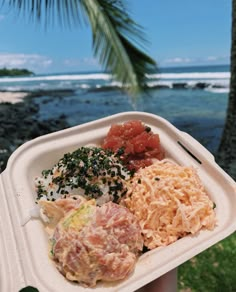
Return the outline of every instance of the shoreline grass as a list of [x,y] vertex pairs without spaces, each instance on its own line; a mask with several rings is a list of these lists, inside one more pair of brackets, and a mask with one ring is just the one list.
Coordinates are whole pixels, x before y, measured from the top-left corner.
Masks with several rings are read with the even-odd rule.
[[236,290],[236,233],[234,233],[218,243],[196,256],[191,259],[185,263],[178,267],[178,292],[198,292],[202,291],[207,292],[235,292]]

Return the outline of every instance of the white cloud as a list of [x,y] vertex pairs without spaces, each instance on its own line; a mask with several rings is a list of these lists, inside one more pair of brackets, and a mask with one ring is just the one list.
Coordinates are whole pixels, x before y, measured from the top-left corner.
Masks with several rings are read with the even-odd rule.
[[208,56],[206,59],[206,61],[211,62],[229,62],[229,58],[230,60],[229,56]]
[[184,65],[198,65],[217,64],[228,64],[230,59],[229,56],[215,56],[211,55],[213,56],[203,57],[194,58],[184,57],[176,57],[165,59],[160,62],[163,66],[167,66]]
[[208,62],[209,61],[215,61],[219,58],[215,56],[210,56],[206,58]]
[[164,60],[163,63],[170,64],[176,64],[187,63],[191,63],[195,61],[196,60],[188,58],[174,57],[176,58],[172,58]]
[[4,53],[0,53],[0,67],[15,68],[19,68],[36,69],[45,68],[49,67],[52,63],[52,60],[48,57],[36,54],[20,54]]
[[74,58],[76,59],[68,59],[64,60],[64,65],[70,67],[85,67],[83,66],[92,67],[98,67],[99,65],[96,59],[94,58],[86,58],[78,59]]

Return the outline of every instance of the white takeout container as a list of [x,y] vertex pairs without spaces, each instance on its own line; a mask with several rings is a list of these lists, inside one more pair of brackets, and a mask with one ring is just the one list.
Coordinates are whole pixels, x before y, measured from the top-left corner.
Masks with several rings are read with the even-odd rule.
[[[0,194],[1,198],[0,211],[0,229],[1,233],[0,244],[1,261],[0,272],[0,292],[15,292],[28,285],[37,287],[41,291],[46,292],[105,291],[134,291],[178,266],[228,236],[236,230],[236,183],[215,163],[213,155],[194,139],[186,133],[180,131],[167,121],[156,115],[140,112],[125,112],[43,136],[26,143],[17,149],[10,157],[6,169],[0,176]],[[48,256],[48,239],[40,220],[30,220],[24,227],[22,223],[28,215],[28,211],[35,206],[36,194],[34,188],[34,179],[44,169],[50,168],[66,153],[74,150],[81,146],[92,143],[100,143],[107,133],[112,124],[135,119],[141,120],[146,124],[151,127],[152,131],[160,135],[161,142],[166,152],[166,156],[171,158],[181,165],[193,165],[196,169],[211,198],[216,204],[216,212],[218,223],[213,231],[204,230],[193,236],[187,236],[168,246],[155,249],[142,255],[137,262],[135,270],[129,278],[119,282],[107,285],[102,283],[95,288],[84,288],[78,284],[67,281],[57,270]]]

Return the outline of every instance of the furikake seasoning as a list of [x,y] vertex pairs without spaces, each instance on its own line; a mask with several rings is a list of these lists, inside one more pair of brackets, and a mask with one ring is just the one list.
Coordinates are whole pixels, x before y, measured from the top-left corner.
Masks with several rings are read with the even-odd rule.
[[111,200],[117,202],[127,192],[124,182],[132,176],[131,172],[127,170],[123,164],[119,153],[115,154],[110,150],[106,150],[96,147],[82,147],[71,153],[66,153],[52,169],[46,170],[43,171],[41,176],[36,178],[37,200],[43,197],[52,201],[60,197],[71,195],[82,195],[89,199],[91,198],[95,198],[99,205]]

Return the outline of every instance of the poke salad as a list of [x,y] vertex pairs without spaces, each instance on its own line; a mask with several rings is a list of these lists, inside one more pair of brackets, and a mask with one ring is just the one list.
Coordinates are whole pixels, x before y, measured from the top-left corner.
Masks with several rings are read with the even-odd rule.
[[151,128],[139,120],[131,120],[123,123],[112,125],[100,145],[85,145],[69,153],[65,153],[58,162],[49,169],[43,170],[41,174],[35,178],[36,202],[38,206],[41,218],[48,236],[50,258],[60,273],[69,281],[77,282],[85,287],[95,287],[99,281],[112,282],[125,279],[134,271],[139,256],[148,251],[171,244],[183,237],[196,234],[202,229],[213,230],[217,223],[214,203],[209,196],[194,166],[182,166],[166,157],[164,146],[158,133],[154,133]]

